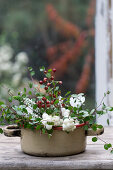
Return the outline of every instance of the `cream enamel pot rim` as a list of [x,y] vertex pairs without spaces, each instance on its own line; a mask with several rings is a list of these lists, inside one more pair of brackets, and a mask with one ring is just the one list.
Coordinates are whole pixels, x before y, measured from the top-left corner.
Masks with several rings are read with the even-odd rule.
[[10,125],[8,126],[4,129],[4,133],[5,135],[10,137],[13,136],[21,136],[21,148],[23,152],[31,155],[40,156],[64,156],[77,154],[82,152],[85,151],[86,145],[86,136],[90,136],[101,135],[104,131],[104,129],[97,129],[97,131],[93,131],[92,129],[87,129],[89,130],[85,131],[83,126],[86,124],[79,124],[81,125],[77,125],[77,127],[73,132],[67,133],[61,129],[63,128],[61,127],[54,127],[54,130],[52,135],[49,139],[47,134],[42,134],[40,130],[36,130],[26,129],[24,128],[18,129],[18,126],[14,125]]

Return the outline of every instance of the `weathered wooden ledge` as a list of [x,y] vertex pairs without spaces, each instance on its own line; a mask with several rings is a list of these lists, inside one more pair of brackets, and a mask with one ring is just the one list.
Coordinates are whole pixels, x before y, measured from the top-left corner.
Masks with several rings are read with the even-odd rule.
[[[67,170],[74,169],[113,169],[113,154],[110,154],[110,152],[104,150],[103,143],[100,141],[94,143],[91,141],[91,137],[88,137],[87,142],[88,144],[85,152],[77,155],[62,157],[36,157],[27,155],[22,152],[20,146],[20,141],[19,137],[7,137],[3,135],[0,135],[0,170],[32,170],[36,169],[45,170],[57,170],[61,169],[64,170],[69,169]],[[100,137],[108,142],[111,142],[113,145],[113,127],[106,127],[105,129],[105,133],[101,136]]]

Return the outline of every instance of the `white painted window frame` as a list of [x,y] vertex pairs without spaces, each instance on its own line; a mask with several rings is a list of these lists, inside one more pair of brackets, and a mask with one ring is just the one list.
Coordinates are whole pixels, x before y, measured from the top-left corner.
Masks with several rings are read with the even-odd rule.
[[[96,9],[95,26],[96,33],[95,40],[95,66],[96,84],[96,99],[97,105],[99,104],[102,99],[104,95],[104,93],[108,91],[109,73],[109,45],[110,47],[109,41],[108,24],[108,20],[109,10],[108,8],[109,0],[97,0],[96,3]],[[107,126],[107,122],[106,120],[108,119],[108,115],[104,115],[100,117],[102,118],[97,117],[97,122],[102,124],[106,126]],[[104,103],[107,104],[108,104],[108,98],[105,98]]]

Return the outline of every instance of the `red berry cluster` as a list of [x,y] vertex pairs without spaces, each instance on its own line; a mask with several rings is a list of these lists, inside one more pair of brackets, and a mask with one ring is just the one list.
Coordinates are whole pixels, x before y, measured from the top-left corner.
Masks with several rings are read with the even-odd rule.
[[[45,76],[44,79],[39,81],[39,82],[42,86],[43,83],[45,85],[44,89],[46,90],[46,94],[48,94],[51,98],[50,102],[46,97],[43,97],[41,101],[37,101],[38,108],[48,108],[52,105],[53,105],[59,95],[61,95],[61,93],[59,90],[56,94],[54,91],[55,85],[54,87],[53,82],[55,83],[53,73],[57,72],[56,71],[56,69],[54,68],[50,71],[52,72],[49,72],[45,70],[44,72]],[[51,89],[47,89],[51,86],[52,88],[52,84],[53,86],[53,90],[49,91]],[[50,78],[48,78],[47,73],[50,73],[51,74]],[[58,85],[62,85],[62,81],[60,81],[56,83],[60,84]]]
[[[46,84],[45,88],[43,89],[48,90],[48,88],[51,84],[51,81],[55,80],[54,79],[54,75],[53,77],[52,74],[50,78],[44,77],[43,82],[41,79],[39,82],[42,86],[42,84]],[[54,68],[52,70],[54,74],[56,71],[56,69]],[[45,70],[44,73],[45,75],[49,72]],[[62,81],[59,81],[59,84],[62,85]],[[59,95],[60,95],[60,94],[59,93]]]
[[47,108],[54,104],[55,100],[52,100],[50,101],[46,99],[48,98],[44,97],[43,96],[42,101],[38,101],[36,104],[38,105],[38,108],[43,108],[47,107]]

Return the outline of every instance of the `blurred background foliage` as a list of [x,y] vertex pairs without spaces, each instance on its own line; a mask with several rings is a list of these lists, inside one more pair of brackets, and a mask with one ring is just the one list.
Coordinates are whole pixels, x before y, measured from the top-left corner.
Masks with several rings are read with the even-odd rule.
[[[84,92],[88,94],[88,100],[93,106],[95,95],[95,86],[94,63],[94,26],[95,4],[95,0],[31,0],[10,0],[6,1],[4,0],[0,0],[0,46],[2,47],[7,44],[13,49],[13,57],[11,58],[11,62],[15,62],[15,57],[18,53],[22,52],[26,52],[27,57],[29,62],[26,62],[26,66],[30,66],[34,68],[35,72],[37,73],[35,79],[39,80],[42,78],[39,72],[38,68],[43,65],[47,68],[53,67],[57,67],[56,78],[63,80],[64,85],[63,89],[63,93],[70,89],[74,93]],[[22,69],[26,69],[25,64]],[[27,73],[25,77],[30,77]],[[2,84],[3,78],[0,80]],[[6,84],[8,84],[8,77]]]

